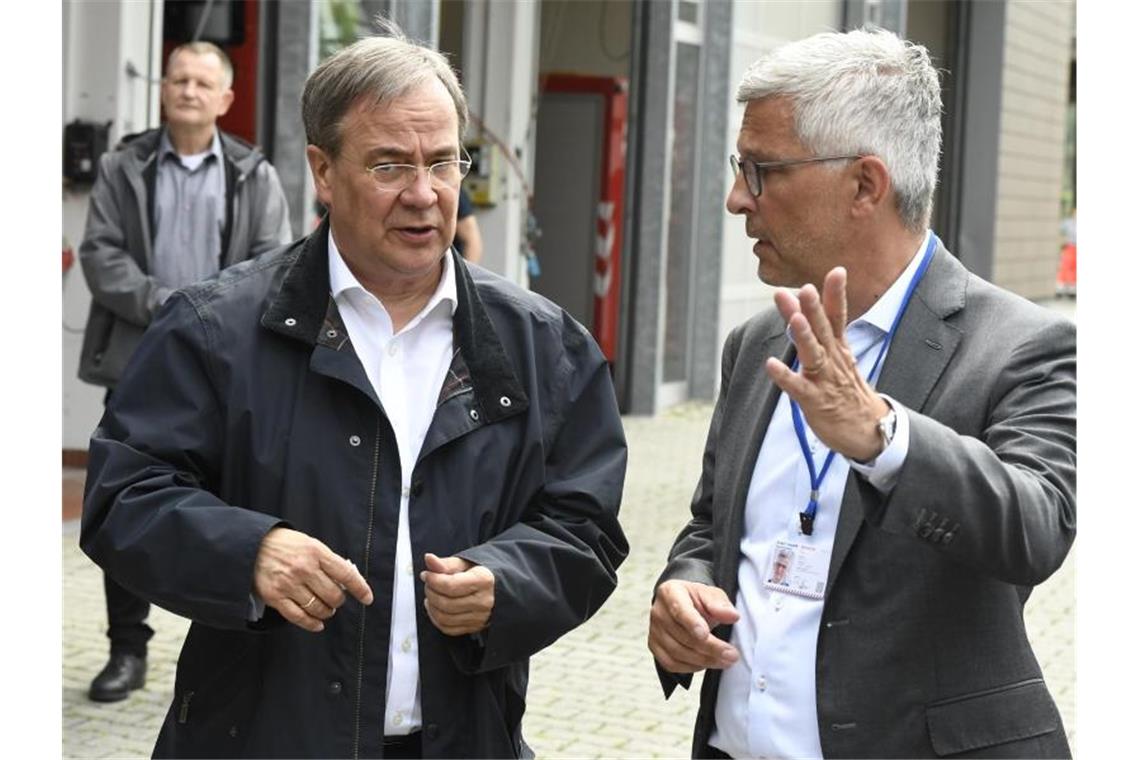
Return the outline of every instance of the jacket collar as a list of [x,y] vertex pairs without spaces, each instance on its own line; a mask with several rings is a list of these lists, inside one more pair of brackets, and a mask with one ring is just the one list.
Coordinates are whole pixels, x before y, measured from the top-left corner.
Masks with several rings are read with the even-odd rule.
[[[453,250],[449,250],[455,274],[457,303],[453,316],[453,331],[455,342],[469,373],[477,404],[488,423],[518,411],[527,401],[527,397],[512,368],[497,332],[465,263]],[[276,292],[272,294],[260,321],[263,327],[313,347],[319,344],[327,345],[325,323],[330,316],[339,323],[339,315],[330,291],[328,260],[329,221],[327,215],[315,232],[284,251],[282,265],[285,273]],[[503,397],[510,399],[513,410],[500,402]],[[341,348],[345,342],[341,340],[333,348]]]
[[[223,155],[227,161],[233,163],[239,178],[243,178],[266,158],[257,147],[217,128],[216,134],[219,138]],[[166,127],[165,126],[125,136],[118,146],[137,162],[140,168],[147,166],[156,159]]]

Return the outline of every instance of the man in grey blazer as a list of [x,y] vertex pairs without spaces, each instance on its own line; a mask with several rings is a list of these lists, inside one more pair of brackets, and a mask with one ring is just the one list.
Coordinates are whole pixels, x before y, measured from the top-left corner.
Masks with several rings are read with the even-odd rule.
[[693,746],[696,757],[1054,757],[1070,755],[1062,722],[1027,641],[1022,612],[1032,588],[1061,566],[1075,535],[1075,325],[968,273],[928,228],[941,139],[939,79],[925,50],[884,31],[822,34],[783,46],[751,66],[737,91],[744,112],[727,209],[744,217],[762,281],[780,287],[773,308],[734,328],[724,347],[721,385],[691,511],[655,590],[648,637],[666,695],[705,669]]

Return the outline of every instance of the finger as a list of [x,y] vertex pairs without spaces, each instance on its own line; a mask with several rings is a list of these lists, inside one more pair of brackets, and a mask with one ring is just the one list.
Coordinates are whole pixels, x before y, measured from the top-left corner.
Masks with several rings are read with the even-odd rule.
[[814,379],[826,368],[829,362],[829,357],[826,349],[819,341],[805,315],[797,313],[789,323],[789,330],[796,349],[800,370],[805,378]]
[[310,592],[307,587],[302,589],[298,592],[300,596],[304,596],[304,600],[298,601],[299,595],[290,596],[288,600],[294,603],[306,614],[312,617],[322,620],[326,620],[334,615],[336,608],[324,602],[319,595]]
[[463,572],[471,568],[474,564],[460,557],[454,556],[443,558],[431,553],[425,553],[425,565],[429,571],[436,573],[449,575]]
[[430,588],[441,595],[449,597],[463,597],[490,590],[493,586],[494,580],[493,574],[485,567],[477,566],[468,571],[452,575],[443,574],[426,571],[421,572],[420,577],[426,588]]
[[792,316],[800,311],[800,306],[797,297],[785,289],[777,289],[774,295],[774,300],[778,310],[785,322],[788,323]]
[[451,615],[436,608],[425,599],[424,605],[430,620],[437,629],[446,634],[454,636],[481,631],[485,628],[489,619],[489,614],[475,614]]
[[320,568],[336,583],[342,587],[355,598],[367,606],[373,602],[373,594],[368,584],[352,562],[326,549],[320,560]]
[[[809,327],[813,338],[824,351],[824,360],[835,344],[835,334],[824,310],[819,293],[813,284],[807,284],[800,290],[799,297],[801,312],[804,316]],[[800,363],[805,363],[802,359]]]
[[659,627],[651,627],[649,638],[649,649],[657,660],[667,671],[677,673],[688,673],[697,672],[710,666],[702,661],[700,656],[692,650],[685,646],[664,629]]
[[680,630],[684,631],[683,638],[694,644],[702,640],[709,635],[710,630],[707,622],[694,605],[693,600],[685,586],[674,582],[666,582],[660,586],[651,611],[659,614],[664,613]]
[[774,357],[769,357],[764,366],[771,380],[794,400],[802,405],[803,400],[808,391],[810,382],[798,373],[794,372],[780,360]]
[[703,586],[695,589],[695,605],[700,613],[711,623],[715,625],[724,624],[734,624],[739,619],[740,615],[728,598],[723,589],[712,586]]
[[829,320],[832,332],[839,342],[845,343],[845,332],[847,323],[846,270],[842,267],[836,267],[828,273],[823,284],[822,301],[823,309]]
[[308,631],[316,633],[324,630],[324,625],[322,621],[310,615],[291,599],[285,598],[273,606],[288,621]]
[[[302,592],[315,594],[319,603],[331,609],[335,609],[342,605],[347,598],[338,583],[334,581],[322,570],[318,569],[306,580],[307,587]],[[308,595],[299,602],[303,604],[307,601]],[[297,595],[292,595],[293,601],[298,601]],[[311,611],[315,603],[308,609]]]
[[434,608],[448,613],[455,614],[476,611],[484,611],[490,609],[488,602],[489,594],[472,594],[460,597],[451,597],[442,595],[430,588],[425,587],[425,598]]

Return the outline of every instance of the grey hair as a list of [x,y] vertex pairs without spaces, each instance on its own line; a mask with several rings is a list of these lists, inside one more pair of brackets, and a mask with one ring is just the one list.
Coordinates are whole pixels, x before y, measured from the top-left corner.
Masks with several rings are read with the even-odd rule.
[[382,35],[363,38],[337,52],[322,62],[306,81],[301,101],[302,115],[307,141],[336,157],[341,147],[341,123],[348,110],[362,97],[368,98],[375,106],[397,98],[428,83],[434,78],[442,82],[453,100],[458,118],[458,139],[462,141],[468,118],[466,99],[455,73],[444,56],[431,48],[413,41],[392,21],[378,17],[375,23]]
[[205,41],[194,41],[178,45],[172,50],[167,59],[167,70],[168,72],[175,58],[179,53],[186,52],[201,56],[211,54],[215,55],[220,61],[223,71],[223,90],[231,88],[234,77],[234,71],[232,63],[224,51],[218,46],[213,43]]
[[941,147],[941,96],[938,74],[925,47],[903,40],[887,30],[858,29],[844,33],[821,33],[780,47],[750,65],[737,90],[737,101],[743,103],[768,97],[787,96],[792,100],[796,136],[815,155],[864,154],[880,157],[888,169],[901,222],[912,231],[921,231],[929,224]]

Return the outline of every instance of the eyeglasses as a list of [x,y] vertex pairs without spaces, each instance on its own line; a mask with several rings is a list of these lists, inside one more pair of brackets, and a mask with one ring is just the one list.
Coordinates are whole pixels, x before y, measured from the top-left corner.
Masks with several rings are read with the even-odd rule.
[[749,191],[755,196],[760,196],[763,190],[763,175],[766,170],[807,164],[841,160],[852,160],[863,158],[863,155],[830,156],[776,161],[758,162],[730,155],[729,160],[734,176],[738,176],[742,171]]
[[[393,192],[402,191],[412,185],[417,180],[421,165],[390,163],[380,163],[365,168],[380,189]],[[426,167],[431,185],[435,188],[458,188],[462,180],[468,173],[472,164],[469,157],[434,162]]]

